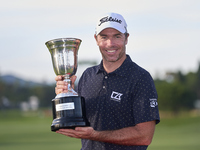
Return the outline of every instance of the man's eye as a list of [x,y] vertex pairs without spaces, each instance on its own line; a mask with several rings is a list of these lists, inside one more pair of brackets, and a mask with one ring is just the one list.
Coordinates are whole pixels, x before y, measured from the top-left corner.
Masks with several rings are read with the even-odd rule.
[[117,35],[116,38],[121,38],[121,36]]

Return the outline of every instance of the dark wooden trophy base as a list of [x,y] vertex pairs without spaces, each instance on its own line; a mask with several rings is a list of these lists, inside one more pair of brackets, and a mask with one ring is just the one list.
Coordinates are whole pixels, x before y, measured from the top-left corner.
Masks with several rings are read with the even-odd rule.
[[56,98],[52,100],[52,104],[53,118],[54,119],[51,126],[51,131],[55,131],[61,129],[61,128],[63,129],[67,128],[68,129],[73,129],[78,126],[82,127],[87,126],[90,124],[86,121],[85,112],[85,101],[83,97],[77,96],[68,96],[66,97]]

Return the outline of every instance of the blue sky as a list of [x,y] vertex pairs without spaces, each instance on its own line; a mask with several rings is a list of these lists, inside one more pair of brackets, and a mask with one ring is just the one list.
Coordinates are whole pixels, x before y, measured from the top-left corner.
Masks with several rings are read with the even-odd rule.
[[[135,62],[150,72],[153,77],[160,76],[164,76],[166,71],[173,71],[180,70],[184,72],[192,71],[196,71],[200,57],[200,0],[136,0],[103,0],[99,1],[93,0],[58,0],[54,1],[50,0],[12,0],[6,1],[0,0],[0,41],[1,45],[0,50],[0,75],[13,74],[28,80],[54,82],[55,75],[53,69],[49,52],[45,45],[45,42],[52,39],[64,37],[74,37],[82,39],[78,59],[81,60],[95,60],[100,62],[101,58],[98,48],[93,37],[97,18],[103,14],[109,12],[116,12],[123,15],[127,22],[130,35],[127,47],[127,52]],[[77,76],[79,77],[86,66],[79,66]]]

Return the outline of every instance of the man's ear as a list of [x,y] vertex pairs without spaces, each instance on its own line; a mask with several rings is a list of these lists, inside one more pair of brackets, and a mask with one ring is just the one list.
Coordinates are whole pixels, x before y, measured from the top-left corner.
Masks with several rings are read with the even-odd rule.
[[128,34],[126,36],[126,40],[125,44],[129,43],[128,42],[129,33],[125,33]]
[[95,34],[94,33],[94,37],[96,41],[97,46],[98,44],[97,39],[97,35]]

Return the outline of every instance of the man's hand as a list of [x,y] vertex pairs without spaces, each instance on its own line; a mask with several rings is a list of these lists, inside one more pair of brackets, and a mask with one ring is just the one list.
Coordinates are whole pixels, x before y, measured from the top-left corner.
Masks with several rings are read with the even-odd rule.
[[[63,93],[67,93],[68,91],[68,83],[64,81],[64,76],[58,75],[60,76],[56,76],[55,79],[57,83],[56,82],[55,93],[58,94]],[[74,84],[77,77],[74,75],[70,78],[71,82],[71,85],[74,90]]]
[[80,139],[91,139],[89,140],[95,139],[95,136],[97,132],[91,127],[77,127],[74,129],[60,129],[55,132],[58,133],[59,133],[69,137],[72,137]]
[[96,131],[91,127],[76,127],[75,130],[71,129],[60,129],[57,131],[56,132],[67,136],[81,139],[87,139],[96,141],[105,142],[122,145],[148,145],[151,143],[155,129],[155,121],[148,121],[150,122],[145,122],[137,124],[135,126],[123,128],[122,129],[107,131]]

